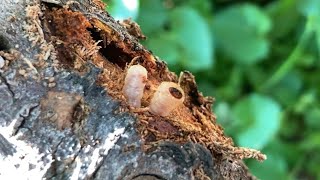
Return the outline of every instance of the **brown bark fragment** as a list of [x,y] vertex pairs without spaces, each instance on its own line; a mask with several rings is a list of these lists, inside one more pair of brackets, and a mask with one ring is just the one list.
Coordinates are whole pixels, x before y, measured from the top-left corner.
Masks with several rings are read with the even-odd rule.
[[70,128],[73,123],[73,119],[74,109],[79,102],[81,98],[81,96],[76,94],[69,94],[62,92],[57,92],[49,91],[46,98],[41,100],[40,105],[41,103],[42,112],[46,113],[41,115],[42,119],[53,123],[57,126],[57,128],[61,130],[63,129]]

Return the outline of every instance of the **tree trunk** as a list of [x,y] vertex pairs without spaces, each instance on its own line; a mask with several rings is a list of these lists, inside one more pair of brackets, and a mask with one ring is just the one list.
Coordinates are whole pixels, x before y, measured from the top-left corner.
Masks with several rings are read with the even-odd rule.
[[[23,179],[195,179],[254,179],[242,162],[242,158],[255,158],[262,161],[266,157],[258,151],[234,146],[231,138],[224,136],[222,128],[216,124],[214,115],[211,111],[212,98],[203,97],[198,91],[192,75],[185,71],[179,78],[168,70],[165,64],[139,43],[139,38],[144,38],[137,24],[131,21],[117,22],[105,11],[105,5],[99,0],[2,0],[0,8],[0,88],[0,153],[2,160],[0,164],[0,179],[18,178]],[[147,108],[131,108],[127,104],[122,89],[127,70],[133,64],[141,64],[148,70],[148,78],[141,103],[143,107],[148,106],[157,86],[164,80],[179,83],[185,94],[185,103],[165,117],[149,112]]]

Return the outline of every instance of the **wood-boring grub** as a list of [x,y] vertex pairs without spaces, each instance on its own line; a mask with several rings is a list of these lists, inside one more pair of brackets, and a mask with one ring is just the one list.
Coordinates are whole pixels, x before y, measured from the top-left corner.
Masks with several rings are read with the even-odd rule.
[[[33,103],[40,103],[18,128],[17,134],[22,133],[20,139],[39,147],[39,151],[49,158],[43,173],[46,178],[56,178],[101,179],[117,177],[121,179],[132,179],[146,174],[167,179],[177,179],[176,173],[187,179],[200,179],[209,177],[213,179],[253,179],[241,159],[254,158],[263,161],[266,157],[261,152],[251,149],[235,147],[231,138],[225,136],[222,128],[216,122],[216,118],[211,109],[214,99],[202,95],[198,90],[193,75],[184,71],[180,77],[169,71],[166,65],[137,41],[144,36],[136,25],[125,21],[121,23],[114,20],[104,9],[105,5],[99,0],[80,0],[76,1],[64,0],[30,0],[26,7],[25,15],[16,18],[16,21],[23,19],[24,35],[31,43],[26,48],[24,43],[16,50],[1,49],[0,56],[4,58],[5,64],[1,71],[1,83],[0,90],[6,89],[0,96],[14,98],[7,106],[28,103],[28,97]],[[141,101],[141,110],[129,108],[123,89],[128,68],[137,64],[143,66],[148,74]],[[156,95],[157,89],[164,82],[169,82],[179,86],[172,89],[166,88],[170,94],[183,102],[164,117],[158,113],[142,110],[149,106]],[[7,122],[14,115],[8,114]],[[35,74],[28,75],[36,72],[36,78],[31,78]],[[50,126],[54,124],[57,128]],[[50,164],[54,159],[55,163]],[[120,109],[120,113],[115,113]]]
[[141,100],[143,96],[144,91],[146,82],[147,82],[147,71],[143,66],[139,65],[133,65],[128,68],[125,78],[124,83],[123,90],[124,96],[125,96],[127,100],[129,105],[135,108],[140,108],[141,106]]
[[183,91],[178,84],[171,82],[162,82],[158,87],[151,100],[150,99],[149,111],[154,114],[157,115],[164,116],[168,116],[173,110],[178,108],[179,106],[183,105],[184,99],[184,93]]

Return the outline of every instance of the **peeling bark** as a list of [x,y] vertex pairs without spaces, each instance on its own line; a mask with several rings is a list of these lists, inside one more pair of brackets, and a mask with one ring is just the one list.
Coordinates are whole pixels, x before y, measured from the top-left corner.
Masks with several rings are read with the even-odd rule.
[[[203,97],[198,91],[192,75],[186,71],[179,78],[167,69],[166,65],[140,44],[139,39],[145,39],[137,24],[127,20],[121,23],[114,20],[104,9],[104,4],[99,0],[81,0],[77,1],[59,0],[3,0],[0,9],[0,54],[4,61],[4,67],[0,68],[0,158],[0,179],[16,177],[23,179],[147,179],[254,179],[241,160],[245,158],[255,158],[263,161],[266,157],[258,151],[234,146],[231,138],[225,136],[221,127],[216,124],[214,115],[211,111],[212,98]],[[142,109],[130,109],[122,93],[122,89],[126,68],[133,64],[142,64],[148,71],[148,80],[142,100],[142,106],[147,107],[156,87],[163,81],[179,82],[186,95],[184,105],[175,110],[167,117],[160,117]]]

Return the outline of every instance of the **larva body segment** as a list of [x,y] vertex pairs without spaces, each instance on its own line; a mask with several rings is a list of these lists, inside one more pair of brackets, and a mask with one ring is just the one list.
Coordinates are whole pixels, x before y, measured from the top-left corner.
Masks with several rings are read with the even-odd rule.
[[129,67],[127,71],[123,88],[123,93],[127,100],[129,105],[136,108],[140,108],[141,106],[141,100],[143,96],[143,94],[147,79],[147,71],[143,66],[139,65],[134,65],[130,67]]
[[149,111],[154,114],[156,114],[162,116],[168,116],[172,110],[183,104],[185,98],[184,93],[180,86],[178,84],[171,82],[162,82],[158,88],[157,89],[152,99],[151,100],[149,107]]

